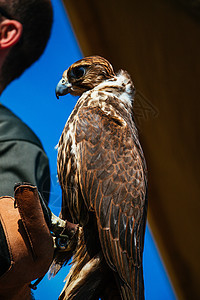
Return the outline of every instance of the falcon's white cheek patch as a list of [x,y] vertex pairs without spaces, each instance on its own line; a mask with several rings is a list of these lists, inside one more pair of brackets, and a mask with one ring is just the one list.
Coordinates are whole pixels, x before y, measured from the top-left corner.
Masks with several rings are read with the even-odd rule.
[[130,106],[132,106],[132,97],[130,97],[130,95],[125,92],[123,93],[119,96],[119,98],[120,100]]
[[119,86],[123,86],[125,87],[124,91],[125,90],[120,96],[118,96],[120,100],[130,106],[132,106],[133,99],[132,96],[132,88],[133,88],[129,78],[128,78],[121,72],[117,77],[116,85],[117,84]]
[[[100,98],[99,99],[103,100],[102,98],[103,93],[102,92],[104,92],[104,94],[116,96],[120,101],[130,107],[132,107],[133,99],[133,92],[134,88],[130,76],[129,78],[127,74],[125,71],[121,70],[121,72],[113,79],[104,81],[94,88],[91,94],[91,98],[96,99]],[[99,96],[98,91],[100,91],[101,92],[101,96]]]
[[126,92],[129,94],[133,93],[132,92],[132,87],[131,83],[130,83],[126,85]]

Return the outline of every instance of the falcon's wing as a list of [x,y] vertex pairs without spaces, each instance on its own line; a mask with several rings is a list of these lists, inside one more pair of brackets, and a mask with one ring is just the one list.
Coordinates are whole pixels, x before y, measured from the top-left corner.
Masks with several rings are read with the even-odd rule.
[[111,268],[118,272],[122,280],[123,280],[131,287],[139,285],[142,265],[143,238],[146,215],[145,205],[146,181],[143,168],[144,162],[133,140],[133,133],[126,123],[107,115],[99,108],[93,108],[83,107],[79,112],[76,124],[76,139],[78,150],[78,160],[80,164],[79,173],[79,179],[81,191],[86,204],[90,210],[94,210],[96,215],[101,245],[106,259]]

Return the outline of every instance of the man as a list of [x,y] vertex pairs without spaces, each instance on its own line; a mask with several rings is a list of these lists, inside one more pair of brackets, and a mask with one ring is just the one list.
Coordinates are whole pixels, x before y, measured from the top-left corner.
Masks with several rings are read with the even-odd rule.
[[[15,202],[17,202],[18,210],[14,208],[13,199],[9,197],[0,197],[0,299],[30,299],[30,292],[28,286],[29,282],[47,271],[52,258],[53,248],[52,240],[48,228],[45,223],[48,219],[48,211],[42,203],[43,213],[36,188],[25,184],[21,187],[15,189]],[[52,8],[50,0],[0,0],[0,95],[12,80],[18,77],[33,63],[40,57],[44,50],[51,32],[52,18]],[[0,196],[13,196],[15,182],[28,182],[36,186],[46,200],[48,201],[49,183],[49,169],[48,160],[40,141],[30,128],[25,124],[7,108],[0,104]],[[37,231],[41,228],[37,228],[37,224],[44,229],[40,236]],[[19,281],[21,271],[24,282]],[[32,211],[28,211],[28,217],[27,212],[33,203]],[[42,261],[41,268],[37,264]],[[22,264],[21,261],[28,262]],[[14,254],[17,250],[17,256]]]
[[[52,23],[52,9],[49,0],[39,0],[35,1],[19,0],[0,0],[0,94],[7,87],[9,83],[22,74],[24,70],[37,60],[43,52],[49,37]],[[0,183],[0,195],[13,195],[13,187],[16,182],[26,181],[36,185],[41,192],[49,190],[49,173],[48,160],[39,140],[31,130],[20,120],[6,108],[0,104],[0,164],[1,168],[0,174],[1,178]],[[45,193],[43,196],[49,199]]]

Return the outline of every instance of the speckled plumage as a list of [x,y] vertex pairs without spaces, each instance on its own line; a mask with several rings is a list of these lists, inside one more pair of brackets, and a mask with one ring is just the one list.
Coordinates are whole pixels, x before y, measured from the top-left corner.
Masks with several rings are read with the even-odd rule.
[[58,177],[62,188],[63,198],[61,216],[74,223],[79,223],[81,227],[73,265],[69,274],[60,299],[110,299],[144,299],[142,260],[147,200],[146,194],[147,186],[147,174],[144,156],[138,139],[137,130],[134,123],[132,106],[134,94],[134,87],[128,73],[124,71],[115,74],[111,65],[103,58],[96,56],[83,59],[77,62],[64,72],[62,82],[68,84],[68,90],[59,94],[59,89],[56,90],[58,95],[69,93],[81,96],[80,97],[65,126],[58,145]]

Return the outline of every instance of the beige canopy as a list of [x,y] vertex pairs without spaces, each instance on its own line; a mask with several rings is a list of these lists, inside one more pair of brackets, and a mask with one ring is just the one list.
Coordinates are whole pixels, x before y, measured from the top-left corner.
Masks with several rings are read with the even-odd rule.
[[116,71],[121,68],[127,70],[131,75],[137,90],[134,109],[139,129],[140,137],[147,161],[149,174],[149,203],[148,220],[161,255],[179,299],[198,299],[200,282],[200,235],[199,231],[200,225],[200,169],[199,159],[200,153],[200,18],[200,1],[156,0],[146,0],[142,1],[130,0],[103,0],[99,1],[87,0],[63,0],[79,43],[84,55],[102,55],[112,63]]

